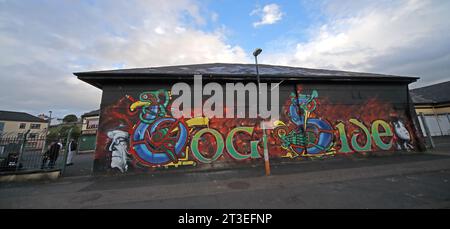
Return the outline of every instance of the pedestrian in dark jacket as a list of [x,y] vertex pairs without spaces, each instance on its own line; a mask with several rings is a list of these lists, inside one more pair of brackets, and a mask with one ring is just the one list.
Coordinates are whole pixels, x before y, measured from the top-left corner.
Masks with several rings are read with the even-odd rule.
[[42,169],[44,169],[47,165],[47,163],[49,159],[50,151],[50,147],[52,146],[57,143],[55,142],[57,141],[53,141],[53,143],[52,141],[49,148],[48,146],[47,149],[43,155],[42,159],[41,168]]
[[57,159],[59,155],[59,152],[62,147],[62,145],[61,140],[57,140],[59,141],[54,142],[46,152],[45,152],[43,160],[41,165],[41,169],[43,169],[48,160],[49,162],[48,167],[51,168],[53,168]]

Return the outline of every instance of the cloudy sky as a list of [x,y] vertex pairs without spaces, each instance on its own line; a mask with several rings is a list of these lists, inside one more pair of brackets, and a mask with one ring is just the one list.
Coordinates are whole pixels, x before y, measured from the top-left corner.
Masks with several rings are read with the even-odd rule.
[[15,110],[28,112],[36,115],[51,110],[58,118],[72,112],[78,115],[99,108],[101,91],[76,79],[72,72],[108,69],[143,67],[214,62],[253,63],[252,52],[257,46],[265,50],[259,57],[260,63],[316,68],[321,68],[414,76],[422,77],[412,88],[450,80],[450,1],[446,0],[328,0],[292,0],[288,1],[238,0],[49,0],[0,0],[0,110]]

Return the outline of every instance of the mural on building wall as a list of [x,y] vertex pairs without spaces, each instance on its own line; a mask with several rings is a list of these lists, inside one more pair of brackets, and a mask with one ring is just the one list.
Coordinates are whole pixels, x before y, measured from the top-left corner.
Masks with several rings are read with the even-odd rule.
[[299,156],[317,156],[327,154],[332,154],[335,152],[333,148],[333,128],[329,122],[314,114],[317,107],[318,92],[314,89],[311,94],[303,94],[299,93],[297,97],[296,93],[291,93],[289,101],[287,115],[288,113],[289,121],[294,125],[286,125],[282,120],[275,123],[276,127],[274,130],[275,137],[281,141],[281,147],[287,150],[287,154],[281,157],[295,158]]
[[[137,98],[127,95],[102,110],[95,157],[104,170],[113,170],[124,173],[133,170],[145,170],[155,168],[164,168],[184,166],[197,166],[219,162],[250,162],[262,159],[262,132],[257,119],[200,117],[175,119],[170,114],[172,97],[171,92],[166,89],[141,92]],[[379,100],[374,96],[365,100],[361,103],[333,103],[317,89],[304,89],[298,85],[296,90],[290,94],[282,107],[282,115],[273,123],[274,129],[267,130],[270,158],[286,158],[292,160],[299,160],[307,158],[386,151],[391,152],[398,150],[415,150],[415,136],[412,132],[411,123],[404,112],[397,113],[391,104]]]

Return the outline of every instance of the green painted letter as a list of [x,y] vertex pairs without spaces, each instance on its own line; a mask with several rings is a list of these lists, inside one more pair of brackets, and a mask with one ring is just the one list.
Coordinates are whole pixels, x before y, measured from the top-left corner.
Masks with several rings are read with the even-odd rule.
[[[392,138],[390,139],[388,143],[384,143],[381,138],[382,137],[392,137],[393,135],[393,133],[388,123],[382,120],[376,120],[372,125],[372,136],[376,145],[381,149],[384,150],[389,150],[392,146]],[[384,132],[379,133],[379,126],[381,126],[384,130]]]
[[[217,130],[209,128],[205,128],[196,133],[193,137],[191,143],[191,149],[193,153],[193,154],[198,161],[204,163],[210,163],[218,159],[222,154],[224,148],[224,144],[223,139],[221,135]],[[215,153],[213,157],[211,159],[207,158],[206,158],[199,152],[198,145],[199,138],[204,134],[205,134],[208,133],[212,134],[215,138],[217,144],[217,148]]]
[[251,135],[253,131],[253,127],[237,127],[230,131],[227,137],[226,142],[227,150],[232,157],[237,160],[241,160],[249,158],[259,158],[260,156],[257,150],[254,149],[258,147],[255,147],[254,141],[251,142],[251,153],[248,155],[244,155],[238,152],[235,148],[233,143],[233,139],[236,133],[239,132],[245,132]]
[[357,151],[363,152],[366,151],[370,151],[371,149],[371,138],[370,133],[366,126],[362,123],[356,119],[350,119],[349,121],[362,129],[366,137],[366,143],[364,146],[360,146],[357,141],[357,139],[358,135],[353,135],[351,141],[352,147]]
[[338,129],[340,141],[341,141],[341,147],[339,150],[340,153],[348,153],[352,152],[348,143],[348,140],[346,134],[345,126],[341,121],[340,123],[336,125],[337,130]]

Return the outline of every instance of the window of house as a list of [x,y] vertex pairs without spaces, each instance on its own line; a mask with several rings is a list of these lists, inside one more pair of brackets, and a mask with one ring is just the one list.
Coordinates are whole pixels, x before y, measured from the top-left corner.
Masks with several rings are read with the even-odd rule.
[[41,124],[31,124],[30,129],[40,129]]
[[26,123],[20,123],[19,125],[19,129],[25,129],[26,127]]

